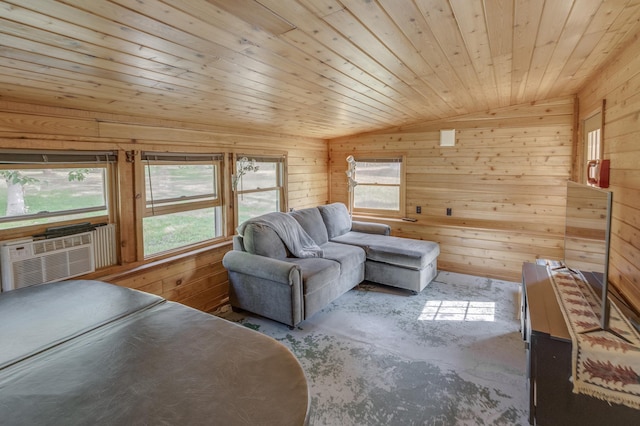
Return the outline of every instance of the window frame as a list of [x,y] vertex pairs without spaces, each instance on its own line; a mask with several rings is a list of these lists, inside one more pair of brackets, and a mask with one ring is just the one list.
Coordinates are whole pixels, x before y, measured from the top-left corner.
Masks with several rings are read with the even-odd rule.
[[[402,154],[368,155],[362,155],[354,154],[356,165],[355,180],[357,184],[353,190],[353,215],[379,216],[384,217],[404,217],[406,209],[406,156]],[[399,187],[398,201],[399,209],[395,210],[384,209],[360,208],[356,207],[356,192],[361,186],[384,187]],[[363,163],[400,163],[400,182],[396,184],[362,183],[358,181],[358,162]]]
[[[100,206],[26,215],[17,218],[16,222],[25,221],[41,218],[53,218],[105,210],[105,214],[50,221],[46,223],[17,226],[0,230],[0,239],[4,240],[31,236],[42,232],[48,228],[88,222],[94,224],[107,222],[113,224],[117,208],[117,173],[118,151],[102,151],[30,150],[1,149],[0,154],[0,170],[23,169],[69,169],[102,168],[104,173],[103,184],[104,205]],[[10,220],[3,220],[0,222],[13,222]]]
[[[223,179],[225,167],[225,152],[209,153],[161,153],[148,151],[140,153],[140,174],[141,178],[139,184],[140,203],[138,204],[140,212],[139,226],[140,232],[140,238],[138,238],[139,257],[145,260],[171,255],[223,240],[226,234],[225,220],[224,185]],[[215,207],[216,211],[214,237],[200,241],[149,254],[145,253],[144,219],[147,218],[207,209]],[[163,165],[213,165],[214,192],[211,194],[172,198],[157,199],[157,206],[153,200],[149,201],[147,195],[148,166],[161,166]]]
[[[584,158],[581,165],[586,169],[586,165],[589,161],[602,159],[604,150],[602,135],[603,126],[602,117],[602,111],[598,111],[584,120],[584,138],[583,142],[584,146]],[[585,183],[587,180],[587,173],[582,173],[582,178]]]
[[[239,196],[246,194],[253,194],[263,192],[278,191],[278,198],[277,202],[281,212],[286,212],[288,209],[288,194],[287,185],[288,181],[287,164],[287,155],[283,153],[271,154],[250,154],[245,151],[234,153],[232,157],[231,178],[231,190],[234,203],[234,228],[240,225],[239,220]],[[260,162],[271,163],[277,163],[276,179],[278,181],[276,186],[262,188],[243,190],[238,190],[237,184],[234,184],[236,179],[238,161],[245,157],[250,160],[255,160],[258,166]]]
[[604,113],[607,100],[603,99],[600,105],[592,110],[582,118],[579,128],[580,132],[578,145],[575,157],[572,166],[572,175],[575,182],[587,183],[587,164],[589,160],[603,159],[604,154],[605,118]]

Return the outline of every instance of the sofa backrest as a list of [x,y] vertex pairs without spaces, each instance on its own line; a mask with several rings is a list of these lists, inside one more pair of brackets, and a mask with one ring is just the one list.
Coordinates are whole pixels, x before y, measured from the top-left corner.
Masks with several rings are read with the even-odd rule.
[[[352,226],[351,218],[346,207],[343,203],[334,203],[332,204],[298,210],[289,213],[300,225],[304,230],[314,241],[319,246],[334,238],[349,232]],[[274,230],[269,227],[256,223],[250,223],[244,228],[243,235],[234,242],[234,249],[242,249],[249,253],[277,259],[284,259],[292,256],[284,243]]]
[[329,240],[333,239],[350,231],[352,226],[351,217],[346,207],[343,203],[334,203],[317,207],[321,215],[327,230]]
[[320,213],[317,207],[296,210],[289,213],[301,226],[304,230],[315,242],[319,246],[328,242],[328,235],[326,226]]
[[289,252],[284,243],[272,228],[255,223],[251,223],[245,227],[242,241],[245,250],[249,253],[263,256],[282,260],[288,257]]

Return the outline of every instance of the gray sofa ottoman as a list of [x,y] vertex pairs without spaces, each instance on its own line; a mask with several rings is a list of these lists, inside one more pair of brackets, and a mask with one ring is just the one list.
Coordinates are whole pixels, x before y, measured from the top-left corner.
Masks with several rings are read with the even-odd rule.
[[439,253],[439,245],[434,242],[401,238],[390,236],[372,235],[360,232],[351,231],[332,239],[334,242],[356,246],[363,248],[366,254],[365,275],[366,280],[413,291],[415,293],[422,291],[435,277],[437,273],[437,257]]
[[[387,225],[357,222],[351,222],[347,209],[343,204],[339,203],[318,207],[327,225],[330,241],[360,247],[366,252],[365,276],[366,280],[395,287],[406,289],[417,293],[423,290],[435,277],[437,273],[437,258],[439,254],[439,245],[434,242],[389,236],[390,230]],[[386,232],[375,232],[370,228],[374,226],[382,226],[386,228]]]

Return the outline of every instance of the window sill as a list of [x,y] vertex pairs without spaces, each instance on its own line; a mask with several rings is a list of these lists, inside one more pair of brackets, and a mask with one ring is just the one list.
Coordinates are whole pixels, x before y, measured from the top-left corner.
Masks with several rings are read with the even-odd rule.
[[95,271],[93,273],[82,276],[81,279],[94,279],[108,282],[111,281],[116,281],[128,275],[142,272],[170,264],[175,262],[179,262],[187,258],[193,257],[209,251],[227,247],[232,245],[232,241],[230,238],[212,244],[160,258],[149,259],[144,261],[130,263],[125,265],[115,265]]

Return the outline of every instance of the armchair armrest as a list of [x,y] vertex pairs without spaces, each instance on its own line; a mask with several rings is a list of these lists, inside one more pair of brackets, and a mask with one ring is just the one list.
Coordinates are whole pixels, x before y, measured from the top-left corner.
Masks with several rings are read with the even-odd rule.
[[390,226],[384,224],[368,222],[352,221],[352,226],[351,231],[373,234],[390,235],[391,231]]
[[298,281],[295,277],[299,277],[300,269],[298,265],[280,260],[236,250],[231,250],[224,255],[222,262],[224,267],[228,270],[241,273],[259,278],[281,283],[291,285]]

